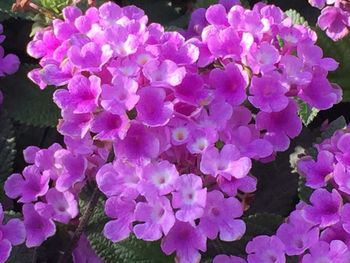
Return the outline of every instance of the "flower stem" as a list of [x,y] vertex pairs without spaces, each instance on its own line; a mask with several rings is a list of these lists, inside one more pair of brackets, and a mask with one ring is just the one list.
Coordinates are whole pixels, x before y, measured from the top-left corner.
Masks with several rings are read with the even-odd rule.
[[70,257],[80,238],[85,229],[94,210],[97,204],[99,199],[100,193],[99,188],[95,187],[91,197],[87,205],[87,207],[83,215],[77,228],[74,233],[72,238],[65,250],[58,261],[58,263],[64,263],[69,262]]

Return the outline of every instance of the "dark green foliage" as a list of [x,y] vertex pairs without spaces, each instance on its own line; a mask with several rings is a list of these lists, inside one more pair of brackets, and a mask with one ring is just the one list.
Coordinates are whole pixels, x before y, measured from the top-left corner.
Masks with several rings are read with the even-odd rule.
[[34,68],[32,65],[22,64],[18,72],[13,75],[0,79],[0,86],[4,94],[4,102],[3,107],[12,119],[21,123],[34,126],[47,127],[51,126],[52,127],[56,126],[60,115],[59,109],[52,100],[53,88],[48,87],[44,90],[40,90],[32,81],[27,78],[27,73]]
[[5,112],[1,110],[0,115],[0,164],[1,162],[0,169],[0,186],[2,187],[4,182],[13,170],[13,164],[16,152],[15,147],[16,146],[15,141],[13,125]]
[[336,60],[339,64],[338,69],[334,72],[329,73],[329,80],[339,85],[343,90],[343,101],[350,101],[350,80],[349,76],[350,68],[350,61],[349,57],[350,51],[350,37],[348,36],[341,40],[336,42],[332,41],[324,32],[318,29],[317,32],[318,39],[317,44],[323,49],[325,57],[331,57]]

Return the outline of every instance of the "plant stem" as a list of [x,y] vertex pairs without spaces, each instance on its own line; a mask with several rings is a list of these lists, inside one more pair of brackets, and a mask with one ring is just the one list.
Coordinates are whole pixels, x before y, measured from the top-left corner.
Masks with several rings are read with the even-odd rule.
[[58,261],[58,263],[64,263],[69,262],[72,252],[76,246],[82,234],[85,229],[94,210],[98,202],[99,197],[100,193],[99,189],[95,186],[94,190],[90,199],[87,205],[87,207],[83,215],[77,228],[74,233],[72,238],[65,250]]

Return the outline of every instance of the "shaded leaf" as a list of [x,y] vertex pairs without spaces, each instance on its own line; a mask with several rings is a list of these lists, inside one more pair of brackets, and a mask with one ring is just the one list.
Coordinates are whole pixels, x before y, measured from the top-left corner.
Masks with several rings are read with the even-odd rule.
[[7,178],[13,171],[13,164],[16,152],[15,147],[16,147],[13,126],[11,121],[3,110],[0,114],[0,164],[1,162],[0,169],[0,185],[2,185]]
[[19,18],[29,20],[33,20],[34,14],[31,12],[24,12],[26,13],[20,12],[16,12],[12,11],[12,6],[15,2],[15,0],[0,0],[0,21],[2,21],[11,17],[14,18]]
[[44,90],[40,90],[32,81],[27,78],[27,73],[34,67],[29,65],[25,64],[20,67],[18,72],[5,78],[0,79],[0,86],[4,94],[4,102],[3,106],[6,110],[11,118],[21,123],[36,126],[47,127],[52,126],[52,127],[56,126],[60,115],[60,112],[58,108],[52,100],[53,88],[49,87]]
[[298,184],[298,195],[300,200],[305,202],[308,203],[309,203],[309,199],[313,191],[313,189],[305,185],[305,178],[304,178],[300,176]]
[[348,36],[339,41],[335,42],[328,37],[322,30],[318,29],[316,30],[318,38],[317,43],[323,50],[325,57],[330,57],[336,60],[340,64],[337,70],[333,72],[330,72],[327,78],[331,81],[339,85],[343,90],[343,101],[350,101],[350,79],[348,75],[350,71],[350,36]]
[[329,124],[326,130],[321,133],[321,137],[322,141],[325,139],[332,137],[333,135],[337,130],[345,128],[347,126],[345,118],[342,116],[340,116],[340,117],[333,121]]

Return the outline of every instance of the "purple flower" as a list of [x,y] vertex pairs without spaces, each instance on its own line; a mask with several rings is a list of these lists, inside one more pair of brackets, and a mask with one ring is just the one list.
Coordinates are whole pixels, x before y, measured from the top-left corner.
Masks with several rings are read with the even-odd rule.
[[350,234],[350,204],[345,204],[342,209],[341,214],[341,220],[343,224],[342,226],[345,231]]
[[201,217],[203,214],[206,203],[207,189],[202,187],[202,179],[198,176],[194,174],[185,174],[180,176],[177,180],[175,184],[175,189],[176,191],[172,193],[173,198],[172,200],[172,204],[174,208],[180,208],[176,213],[176,218],[181,221],[188,222]]
[[298,161],[298,172],[303,175],[306,179],[306,185],[315,189],[326,186],[326,183],[329,178],[327,178],[333,171],[334,156],[331,152],[327,151],[319,151],[316,162],[310,158],[305,158]]
[[67,191],[69,188],[73,187],[75,183],[82,182],[85,178],[85,174],[87,167],[87,160],[83,156],[79,155],[75,155],[67,150],[63,149],[55,152],[55,159],[56,163],[55,164],[57,171],[58,177],[56,181],[56,189],[61,192]]
[[91,246],[85,234],[82,234],[82,235],[79,240],[76,247],[73,251],[72,253],[73,261],[75,263],[103,263],[101,259],[97,256],[95,252]]
[[39,169],[33,165],[26,167],[23,171],[23,176],[20,174],[12,174],[6,181],[4,187],[5,192],[7,196],[13,199],[20,197],[19,202],[25,203],[29,203],[37,200],[37,198],[46,194],[49,188],[49,182],[50,178],[49,174],[41,174]]
[[156,60],[152,60],[146,64],[143,68],[143,72],[145,76],[150,82],[152,86],[175,86],[179,85],[182,81],[186,73],[185,67],[178,67],[175,63],[170,60],[164,60],[162,63]]
[[327,227],[336,224],[340,219],[340,210],[342,206],[342,199],[339,193],[334,188],[330,194],[326,189],[320,188],[320,189],[315,190],[312,194],[310,198],[311,205],[306,206],[304,209],[305,214],[305,218],[311,222],[318,224],[322,227]]
[[141,184],[142,192],[146,195],[165,195],[170,193],[174,190],[175,184],[178,178],[179,178],[179,174],[175,166],[167,161],[160,161],[162,162],[152,163],[143,168],[142,176],[143,180]]
[[97,133],[94,139],[99,140],[108,140],[112,141],[118,139],[116,138],[124,139],[127,133],[129,126],[130,126],[128,117],[127,117],[126,113],[119,115],[114,114],[107,111],[103,111],[95,116],[91,126],[91,132]]
[[114,242],[118,242],[127,238],[130,234],[132,230],[132,224],[134,220],[134,212],[136,204],[134,200],[127,197],[117,197],[113,196],[113,197],[108,198],[105,204],[105,212],[107,216],[113,218],[114,220],[108,222],[104,227],[103,233],[106,237]]
[[27,234],[26,245],[28,248],[39,246],[49,237],[54,235],[56,231],[55,225],[51,219],[46,216],[42,216],[34,210],[34,204],[24,204],[22,210],[24,218],[24,223]]
[[67,224],[70,220],[76,217],[79,213],[78,204],[74,195],[68,191],[64,192],[58,192],[55,188],[51,188],[45,195],[46,202],[37,202],[34,206],[35,210],[42,216],[51,218],[56,221]]
[[337,163],[334,168],[333,177],[334,175],[334,180],[338,186],[339,191],[349,194],[350,194],[350,171],[349,167],[345,166],[340,163]]
[[350,134],[348,133],[340,137],[337,143],[337,148],[340,152],[341,153],[337,153],[336,156],[337,160],[341,162],[343,164],[347,166],[350,166]]
[[134,214],[136,220],[145,223],[138,224],[134,226],[133,231],[138,239],[142,239],[148,241],[152,241],[160,239],[163,232],[166,236],[170,230],[173,226],[175,222],[175,218],[173,210],[167,197],[152,197],[147,199],[147,203],[143,202],[137,203]]
[[261,77],[253,77],[250,88],[250,93],[254,96],[249,96],[249,101],[257,108],[265,112],[278,112],[286,108],[289,103],[289,101],[285,94],[289,89],[284,85],[283,86],[282,80],[280,74],[275,72],[272,72],[268,74]]
[[146,87],[141,89],[138,93],[140,100],[136,106],[137,114],[137,118],[144,124],[153,127],[159,126],[163,126],[168,123],[173,113],[173,105],[170,101],[165,101],[166,97],[166,92],[162,88],[152,87]]
[[233,241],[241,238],[243,235],[246,229],[244,221],[235,219],[243,214],[242,204],[234,197],[226,198],[224,196],[220,191],[215,190],[208,193],[207,196],[206,204],[203,215],[200,219],[199,227],[203,232],[209,239],[215,239],[219,233],[220,239],[224,241]]
[[132,123],[125,138],[121,141],[117,141],[114,148],[116,156],[123,156],[129,159],[150,158],[154,158],[158,156],[160,149],[160,142],[158,138],[152,133],[150,129],[142,125],[136,123]]
[[310,4],[311,5],[320,9],[321,9],[325,6],[326,2],[329,2],[329,0],[328,1],[324,0],[308,0]]
[[24,225],[22,221],[18,219],[10,219],[6,224],[2,224],[2,223],[4,219],[4,214],[3,209],[1,203],[0,205],[0,233],[1,237],[0,244],[0,261],[1,263],[6,262],[6,261],[10,255],[12,248],[12,246],[18,245],[24,242],[26,235],[26,233]]
[[108,44],[101,46],[93,42],[89,42],[84,45],[80,47],[81,46],[74,45],[68,50],[67,55],[70,61],[81,70],[87,70],[92,72],[97,71],[105,64],[106,64],[113,54],[113,50],[111,48]]
[[241,69],[234,63],[229,63],[231,64],[226,65],[224,70],[219,69],[215,69],[210,72],[209,81],[212,87],[216,89],[216,96],[225,100],[229,103],[233,105],[238,105],[242,103],[246,98],[246,93],[245,89],[247,84],[247,82],[243,74]]
[[62,89],[57,90],[54,94],[54,101],[60,108],[65,109],[69,109],[73,110],[73,113],[88,113],[94,111],[98,105],[98,101],[101,91],[101,79],[95,76],[91,76],[87,78],[81,75],[75,75],[69,82],[68,86],[68,90]]
[[[258,129],[262,130],[266,129],[267,133],[265,137],[275,148],[275,150],[282,151],[287,149],[289,145],[289,141],[288,137],[293,138],[297,136],[301,132],[302,126],[301,122],[298,116],[298,109],[297,105],[294,101],[290,100],[288,106],[280,112],[273,112],[269,113],[265,112],[259,112],[256,117],[256,124]],[[284,121],[288,119],[288,122]]]
[[20,64],[19,58],[16,55],[12,54],[7,54],[5,57],[4,50],[0,45],[0,77],[4,77],[3,76],[15,73],[18,69]]
[[96,175],[96,181],[99,188],[107,197],[116,196],[130,196],[135,197],[139,194],[138,190],[141,172],[139,168],[132,165],[123,161],[118,159],[112,164],[106,164],[101,167],[98,171]]
[[262,236],[258,236],[248,243],[246,247],[246,251],[248,254],[248,263],[285,263],[285,256],[284,251],[285,247],[278,237],[274,236],[269,237],[269,236],[264,235]]
[[335,104],[341,101],[341,95],[342,91],[340,89],[333,85],[323,76],[315,74],[310,82],[307,86],[303,86],[298,95],[299,97],[312,106],[318,109],[327,109],[331,107]]
[[230,180],[232,177],[237,178],[242,178],[246,176],[249,172],[251,167],[251,160],[246,157],[241,157],[240,153],[236,146],[232,144],[227,144],[221,149],[220,153],[216,147],[212,146],[207,149],[202,156],[202,159],[200,164],[200,168],[203,173],[212,175],[212,176],[216,177],[220,175]]
[[134,79],[123,76],[119,75],[114,77],[110,86],[106,84],[102,86],[101,102],[101,106],[106,110],[112,113],[117,114],[122,114],[126,111],[130,110],[135,106],[139,99],[139,95],[136,94],[138,88],[138,84]]
[[253,47],[248,54],[248,64],[254,73],[256,74],[261,73],[259,72],[266,73],[272,71],[275,69],[275,64],[279,62],[280,58],[280,55],[278,50],[272,45],[266,42],[262,42],[259,46],[253,46]]
[[319,238],[319,231],[318,227],[314,227],[314,224],[310,223],[303,218],[302,211],[298,210],[292,212],[289,217],[288,222],[281,225],[278,229],[276,234],[278,238],[282,241],[285,246],[285,253],[290,256],[295,255],[301,255],[309,248],[317,242]]
[[174,225],[169,232],[162,241],[161,246],[162,249],[165,254],[169,255],[176,251],[176,257],[179,262],[199,262],[201,257],[201,256],[198,250],[205,252],[206,250],[206,238],[197,228],[193,226],[189,223],[182,222],[177,220]]
[[288,82],[288,84],[305,85],[309,84],[311,81],[312,77],[312,73],[304,69],[304,65],[303,61],[299,58],[295,56],[289,55],[284,55],[281,59],[279,66],[283,71],[283,76]]
[[310,249],[310,253],[305,255],[302,259],[302,263],[328,262],[346,263],[350,261],[350,253],[347,246],[342,241],[338,240],[332,240],[329,245],[327,242],[321,241],[317,243],[313,246]]
[[349,17],[349,13],[345,11],[338,7],[332,6],[328,6],[322,10],[321,14],[318,19],[317,24],[322,30],[325,30],[327,35],[335,41],[337,41],[341,39],[346,36],[349,32],[349,23],[348,19]]

